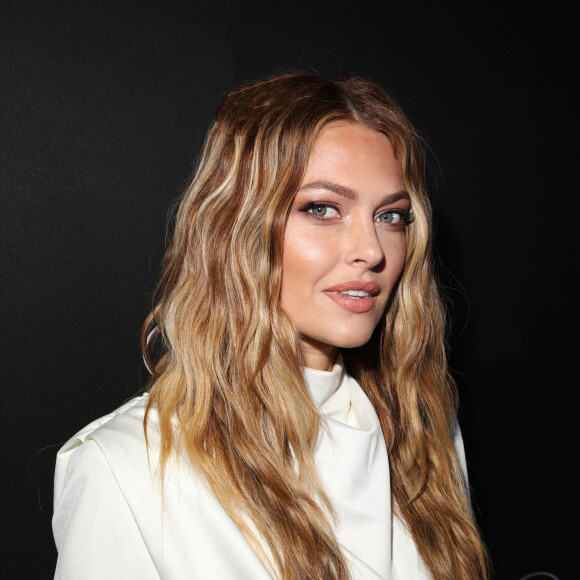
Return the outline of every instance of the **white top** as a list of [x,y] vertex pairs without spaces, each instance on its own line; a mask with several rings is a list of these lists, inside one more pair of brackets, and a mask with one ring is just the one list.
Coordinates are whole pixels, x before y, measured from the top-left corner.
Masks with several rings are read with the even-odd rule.
[[[112,413],[95,421],[79,432],[62,447],[57,456],[55,480],[53,531],[59,554],[55,578],[64,580],[153,579],[179,580],[184,579],[259,580],[272,578],[230,518],[192,468],[184,463],[171,462],[166,474],[162,506],[159,481],[154,477],[160,440],[155,412],[150,413],[148,434],[150,442],[149,465],[143,430],[147,394],[133,399]],[[356,381],[337,363],[331,372],[305,369],[304,374],[313,396],[326,420],[321,431],[316,453],[316,465],[337,515],[335,531],[356,580],[429,580],[430,576],[405,528],[392,513],[390,502],[390,483],[387,451],[378,418],[370,402]],[[456,446],[465,471],[465,462],[460,431],[456,429]]]

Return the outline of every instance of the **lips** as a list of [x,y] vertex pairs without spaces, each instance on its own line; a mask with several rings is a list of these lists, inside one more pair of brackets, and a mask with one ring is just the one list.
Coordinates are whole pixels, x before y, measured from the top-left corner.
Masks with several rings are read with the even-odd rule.
[[326,295],[338,305],[344,309],[354,313],[364,313],[372,310],[375,304],[376,297],[380,292],[380,288],[376,283],[370,282],[349,281],[328,288],[323,291]]

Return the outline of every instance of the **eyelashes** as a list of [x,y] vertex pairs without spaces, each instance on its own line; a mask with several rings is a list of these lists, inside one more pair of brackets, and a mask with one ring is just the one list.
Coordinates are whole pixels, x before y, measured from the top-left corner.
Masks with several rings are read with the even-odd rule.
[[413,217],[412,212],[398,209],[394,209],[392,210],[388,210],[379,214],[375,219],[381,223],[390,224],[396,224],[401,223],[405,226],[412,222]]
[[[324,222],[340,217],[340,208],[335,204],[327,202],[309,202],[298,208],[299,212],[312,215],[314,219]],[[400,209],[390,209],[381,212],[375,216],[375,221],[382,224],[403,228],[413,221],[413,212]]]
[[[299,208],[299,212],[305,213],[309,213],[316,218],[324,220],[330,219],[333,217],[338,217],[339,213],[339,209],[336,205],[328,203],[310,202]],[[335,215],[328,215],[329,213]]]

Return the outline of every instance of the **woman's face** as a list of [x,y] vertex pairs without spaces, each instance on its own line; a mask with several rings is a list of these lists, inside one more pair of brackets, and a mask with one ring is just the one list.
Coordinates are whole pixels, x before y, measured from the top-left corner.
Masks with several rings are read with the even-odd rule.
[[401,164],[395,159],[391,143],[385,135],[354,122],[334,122],[324,128],[315,143],[303,181],[294,200],[285,229],[281,304],[300,331],[305,366],[327,370],[331,369],[338,348],[358,347],[366,343],[384,314],[389,297],[403,268],[406,254],[405,223],[410,207],[410,200],[405,188]]

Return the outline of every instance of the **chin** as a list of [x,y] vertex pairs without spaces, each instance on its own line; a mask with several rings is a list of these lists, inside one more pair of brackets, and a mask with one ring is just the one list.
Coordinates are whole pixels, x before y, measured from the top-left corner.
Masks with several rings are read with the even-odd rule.
[[339,348],[356,348],[361,347],[368,343],[371,338],[373,333],[374,329],[367,333],[358,333],[353,335],[353,333],[347,333],[343,336],[337,334],[333,336],[333,340],[329,343]]

